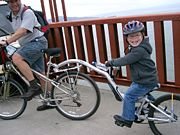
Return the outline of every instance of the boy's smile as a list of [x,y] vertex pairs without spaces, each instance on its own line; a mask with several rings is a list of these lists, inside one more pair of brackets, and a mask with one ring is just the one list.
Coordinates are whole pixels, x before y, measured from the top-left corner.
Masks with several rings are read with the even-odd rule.
[[140,32],[135,32],[137,33],[130,34],[127,36],[127,40],[131,46],[136,47],[137,46],[142,42],[143,38],[143,34]]

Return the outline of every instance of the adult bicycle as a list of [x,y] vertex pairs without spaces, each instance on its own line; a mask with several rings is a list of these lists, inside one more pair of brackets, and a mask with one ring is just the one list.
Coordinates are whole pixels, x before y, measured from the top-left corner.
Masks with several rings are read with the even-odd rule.
[[[45,81],[45,88],[39,98],[42,102],[47,104],[51,106],[55,106],[56,110],[64,116],[70,119],[75,120],[83,120],[88,118],[94,114],[97,110],[99,106],[100,102],[100,93],[96,83],[87,75],[79,71],[80,65],[72,65],[66,61],[66,64],[60,64],[62,63],[57,64],[52,62],[53,57],[59,57],[60,53],[60,48],[50,48],[40,52],[46,54],[49,58],[47,64],[47,70],[45,75],[42,74],[32,69],[33,74],[41,79]],[[28,81],[21,73],[13,63],[11,57],[20,45],[18,43],[14,43],[0,49],[6,54],[6,60],[4,66],[3,72],[0,76],[0,118],[6,120],[14,119],[20,116],[24,112],[26,108],[27,102],[26,100],[20,97],[26,92],[29,85]],[[47,96],[48,91],[48,86],[49,82],[53,86],[50,92],[50,96]]]

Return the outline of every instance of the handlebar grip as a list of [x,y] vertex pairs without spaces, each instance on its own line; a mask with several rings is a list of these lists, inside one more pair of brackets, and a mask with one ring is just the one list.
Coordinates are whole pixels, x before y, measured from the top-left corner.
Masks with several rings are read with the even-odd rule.
[[102,63],[94,61],[92,63],[93,67],[94,66],[101,70],[108,72],[106,71],[108,71],[108,67],[106,67],[106,65]]

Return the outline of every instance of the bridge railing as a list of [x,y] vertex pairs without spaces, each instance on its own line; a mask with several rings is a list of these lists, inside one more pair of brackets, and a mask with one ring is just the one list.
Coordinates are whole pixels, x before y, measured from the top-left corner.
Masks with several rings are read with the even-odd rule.
[[[51,23],[50,26],[51,31],[49,35],[49,47],[60,47],[63,51],[62,56],[57,60],[61,61],[67,59],[76,58],[91,62],[95,60],[102,62],[113,58],[122,57],[124,53],[125,48],[128,46],[123,36],[122,31],[122,26],[129,21],[134,20],[138,20],[143,22],[146,28],[146,35],[150,37],[150,42],[153,47],[153,54],[152,56],[157,65],[159,80],[162,85],[161,91],[167,91],[176,92],[180,93],[180,36],[180,13],[176,13],[172,14],[164,14],[141,16],[117,17],[97,19],[74,21],[59,22]],[[130,76],[128,66],[120,68],[120,73],[117,78],[117,83],[124,85],[130,85]],[[91,72],[86,68],[82,71],[89,74],[98,81],[107,81],[103,77],[95,73]]]

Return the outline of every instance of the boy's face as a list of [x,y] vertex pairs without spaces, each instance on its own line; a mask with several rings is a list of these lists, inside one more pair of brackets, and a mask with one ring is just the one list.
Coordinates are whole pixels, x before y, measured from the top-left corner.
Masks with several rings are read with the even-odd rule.
[[135,32],[137,33],[130,34],[127,36],[127,40],[131,46],[135,47],[139,45],[142,41],[143,40],[143,36],[142,32]]

